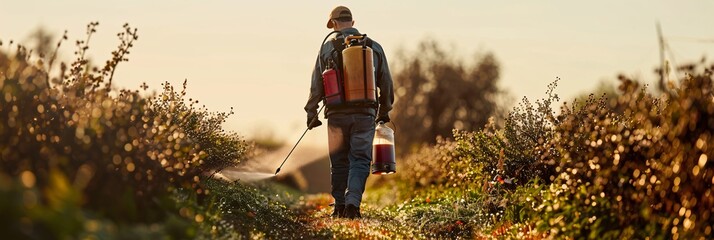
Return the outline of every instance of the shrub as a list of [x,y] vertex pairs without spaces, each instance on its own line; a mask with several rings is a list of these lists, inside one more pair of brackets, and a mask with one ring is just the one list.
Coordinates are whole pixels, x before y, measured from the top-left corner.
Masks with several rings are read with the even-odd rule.
[[76,60],[68,66],[62,62],[58,76],[50,75],[53,59],[47,66],[42,58],[36,63],[31,63],[31,54],[21,46],[13,57],[0,52],[0,123],[0,185],[0,193],[10,197],[2,203],[1,209],[16,209],[9,219],[12,223],[3,226],[20,231],[18,236],[48,238],[77,236],[78,232],[86,231],[83,221],[89,219],[106,218],[119,223],[156,222],[170,219],[177,210],[177,203],[171,200],[172,192],[177,189],[186,189],[199,194],[207,193],[200,184],[206,171],[215,170],[237,163],[245,154],[247,146],[237,134],[224,132],[219,126],[232,113],[210,113],[204,108],[196,109],[193,103],[185,104],[185,82],[183,92],[177,94],[169,84],[164,85],[164,92],[155,97],[144,97],[137,91],[112,89],[112,78],[119,63],[126,60],[133,42],[138,39],[137,30],[125,25],[124,32],[118,34],[121,44],[102,68],[94,67],[85,57],[91,35],[96,31],[97,23],[90,23],[87,29],[87,41],[77,41]]
[[[427,187],[435,185],[444,185],[448,184],[453,176],[450,165],[456,163],[452,152],[455,146],[455,142],[443,138],[439,138],[436,145],[432,146],[425,145],[417,151],[399,159],[398,172],[395,177],[398,182],[404,184],[403,186],[409,189],[400,192],[408,193],[413,192],[413,190]],[[409,198],[413,196],[408,195],[403,198]]]
[[592,98],[580,108],[564,108],[561,117],[563,121],[555,129],[557,135],[547,144],[561,154],[562,158],[550,158],[558,162],[558,177],[536,201],[541,203],[533,216],[538,220],[541,229],[578,238],[586,237],[593,238],[609,237],[626,238],[684,238],[689,239],[708,238],[712,236],[712,210],[714,206],[712,187],[714,183],[714,165],[708,159],[714,152],[710,146],[714,124],[714,101],[711,66],[699,72],[690,72],[680,84],[658,98],[640,90],[638,83],[622,77],[620,89],[624,92],[619,96],[615,109],[622,109],[621,113],[610,111],[602,99],[597,101]]
[[[492,118],[483,130],[473,132],[453,130],[454,141],[438,139],[438,144],[433,147],[424,147],[414,154],[406,157],[402,166],[408,174],[402,180],[418,185],[424,185],[428,182],[435,183],[443,183],[453,187],[474,188],[473,183],[482,177],[488,179],[498,177],[509,180],[512,187],[526,183],[536,178],[545,181],[550,181],[555,167],[550,163],[541,160],[541,154],[558,154],[545,145],[554,136],[553,127],[559,122],[550,106],[560,98],[553,92],[557,84],[557,80],[548,86],[547,94],[548,98],[537,100],[535,106],[526,98],[508,114],[503,129],[498,129]],[[481,184],[475,184],[475,188],[480,188]]]
[[[433,146],[425,146],[400,160],[399,172],[392,183],[398,190],[396,199],[403,202],[391,210],[400,212],[397,216],[418,226],[434,237],[473,237],[484,231],[499,225],[508,210],[508,219],[521,222],[525,219],[522,205],[517,199],[510,199],[517,187],[532,188],[527,183],[532,181],[549,182],[555,168],[553,164],[545,161],[541,156],[545,149],[552,153],[546,146],[554,133],[553,128],[559,122],[550,106],[559,98],[554,92],[557,81],[548,86],[547,94],[548,98],[535,101],[535,105],[526,98],[508,114],[503,129],[499,129],[492,119],[483,130],[473,132],[453,130],[454,141],[437,137],[437,144]],[[379,199],[390,199],[383,196]],[[516,205],[522,207],[514,209]],[[396,194],[392,192],[383,194]]]
[[228,183],[210,180],[206,182],[208,187],[217,198],[212,198],[216,207],[221,213],[221,225],[227,228],[222,232],[235,233],[244,237],[276,239],[281,238],[328,238],[327,232],[311,232],[302,219],[298,218],[296,212],[288,208],[285,202],[294,201],[286,199],[295,196],[274,187],[266,185],[246,185],[239,182]]
[[[401,217],[420,219],[425,216],[452,216],[449,199],[462,197],[469,203],[461,213],[470,212],[457,218],[465,223],[464,229],[478,228],[484,231],[500,221],[504,225],[493,233],[500,236],[503,228],[511,230],[509,237],[525,236],[542,237],[548,235],[581,238],[681,238],[692,239],[709,238],[712,234],[712,222],[714,171],[709,157],[713,154],[710,144],[714,127],[714,90],[712,85],[714,66],[689,66],[687,77],[658,98],[644,91],[636,81],[620,76],[620,93],[613,99],[591,95],[584,101],[565,104],[557,116],[549,106],[558,99],[553,90],[558,82],[549,85],[548,98],[536,102],[535,107],[526,99],[510,113],[502,130],[492,126],[477,132],[454,131],[454,141],[440,141],[434,148],[425,148],[405,158],[401,180],[407,183],[401,192],[412,198],[398,207],[407,210]],[[435,222],[419,221],[420,226],[436,227]],[[476,217],[485,215],[493,216],[492,222]],[[474,236],[470,230],[457,236]],[[444,223],[457,219],[446,217]]]

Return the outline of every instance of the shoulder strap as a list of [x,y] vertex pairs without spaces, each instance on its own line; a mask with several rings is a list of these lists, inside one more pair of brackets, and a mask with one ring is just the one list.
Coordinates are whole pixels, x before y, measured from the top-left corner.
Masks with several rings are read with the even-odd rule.
[[[381,77],[382,71],[382,57],[380,53],[374,49],[373,45],[374,41],[369,38],[366,38],[366,45],[371,48],[376,59],[377,59],[375,73],[375,83],[377,83],[377,81],[382,81]],[[375,87],[375,96],[377,100],[377,101],[376,105],[379,106],[379,94],[377,90],[377,87]]]
[[365,38],[366,43],[365,44],[373,50],[373,52],[377,57],[377,63],[376,68],[377,72],[381,72],[382,59],[380,54],[375,50],[374,49],[373,45],[374,41],[371,38],[367,37]]
[[342,66],[341,57],[342,51],[345,47],[343,43],[339,38],[334,38],[336,39],[331,40],[332,46],[333,44],[333,49],[330,55],[334,64],[336,64],[336,67],[341,68]]
[[382,57],[380,53],[374,49],[373,45],[373,41],[369,38],[365,38],[367,39],[366,45],[372,49],[374,54],[375,55],[377,60],[376,65],[376,69],[375,69],[377,74],[381,74],[382,68]]
[[373,48],[373,42],[370,38],[366,37],[365,40],[366,38],[366,45],[371,48]]
[[333,51],[337,51],[341,52],[345,47],[343,43],[339,38],[334,38],[336,39],[331,40],[331,42],[333,46]]

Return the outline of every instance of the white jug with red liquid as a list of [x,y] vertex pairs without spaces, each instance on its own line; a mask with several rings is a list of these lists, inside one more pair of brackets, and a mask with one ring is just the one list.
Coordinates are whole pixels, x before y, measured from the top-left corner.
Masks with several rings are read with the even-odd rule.
[[373,141],[373,151],[372,174],[382,175],[396,173],[396,168],[394,138],[394,131],[383,122],[379,122],[375,130],[375,135]]

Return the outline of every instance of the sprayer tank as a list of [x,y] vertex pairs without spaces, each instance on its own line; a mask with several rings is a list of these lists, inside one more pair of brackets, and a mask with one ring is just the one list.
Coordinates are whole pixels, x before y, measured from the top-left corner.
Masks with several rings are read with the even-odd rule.
[[329,68],[322,73],[323,79],[323,84],[325,95],[325,101],[327,106],[334,106],[342,104],[341,94],[340,89],[338,75],[339,74],[337,70]]
[[345,90],[345,100],[348,102],[376,102],[376,95],[373,51],[371,48],[364,45],[355,44],[349,46],[342,51],[343,61],[344,86]]

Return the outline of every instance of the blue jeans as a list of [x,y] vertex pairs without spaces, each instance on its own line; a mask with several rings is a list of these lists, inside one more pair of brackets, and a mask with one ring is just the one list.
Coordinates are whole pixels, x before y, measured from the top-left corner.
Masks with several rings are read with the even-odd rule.
[[351,204],[359,207],[365,188],[366,180],[370,173],[370,166],[372,158],[372,144],[375,131],[375,117],[370,115],[360,114],[333,114],[328,117],[328,131],[329,153],[331,164],[331,172],[332,194],[335,200],[335,204]]

